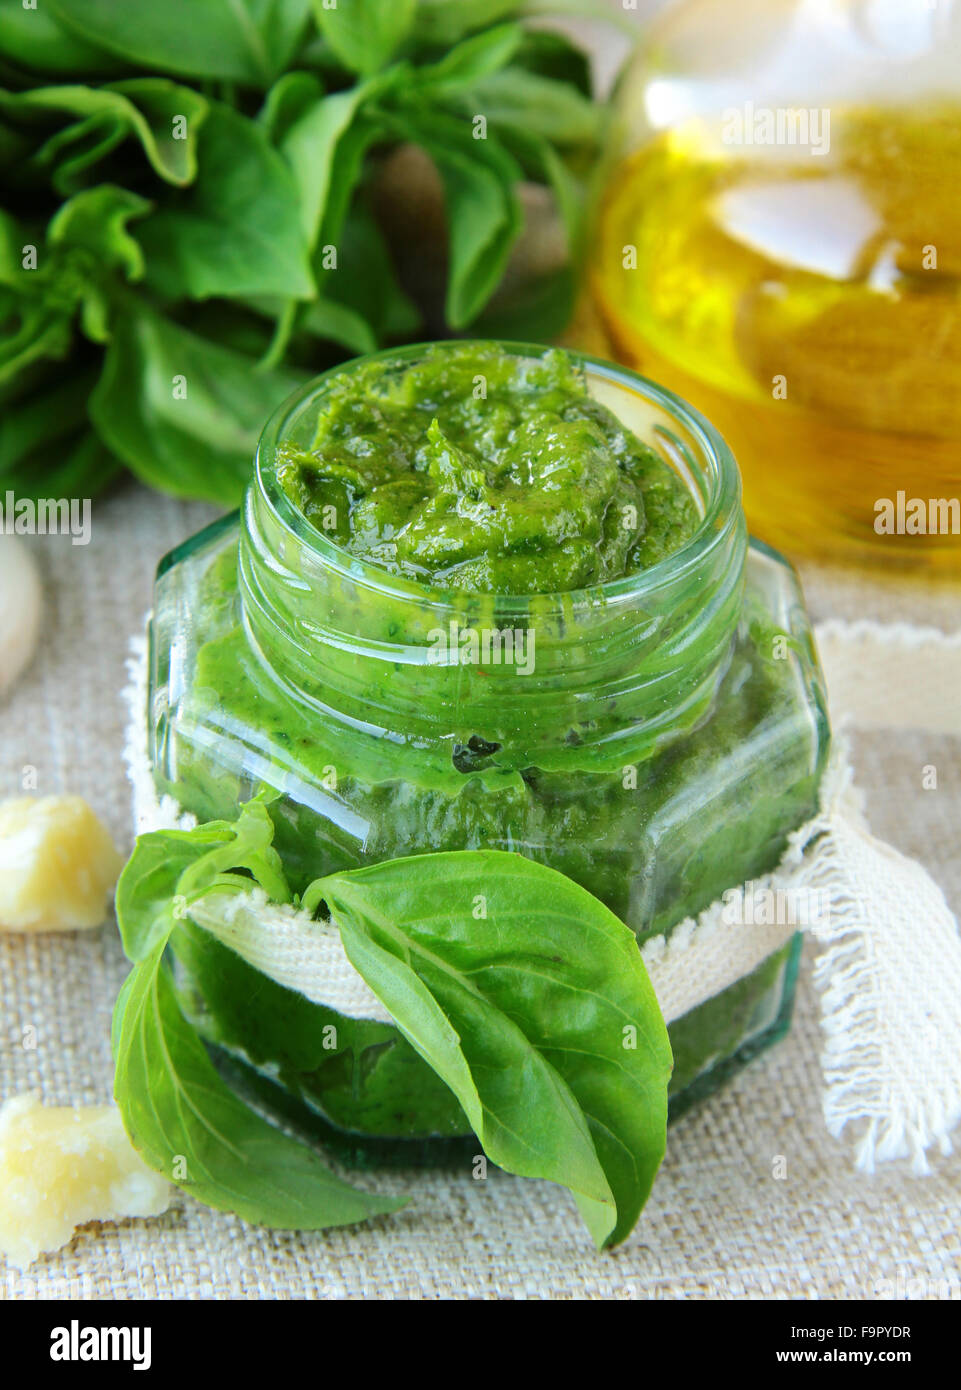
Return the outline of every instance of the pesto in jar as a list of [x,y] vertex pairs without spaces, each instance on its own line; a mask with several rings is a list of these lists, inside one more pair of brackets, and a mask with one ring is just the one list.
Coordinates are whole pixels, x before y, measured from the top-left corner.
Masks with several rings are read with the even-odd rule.
[[698,512],[689,490],[672,468],[589,393],[583,367],[560,349],[532,359],[509,353],[500,345],[471,343],[430,350],[398,374],[376,358],[333,380],[319,407],[313,447],[280,446],[277,479],[292,502],[311,522],[352,555],[394,574],[445,590],[498,594],[560,593],[603,583],[645,570],[689,542],[698,525]]
[[[813,814],[829,735],[809,628],[794,576],[781,558],[747,541],[734,460],[709,425],[659,387],[604,363],[538,346],[456,342],[396,350],[335,368],[283,406],[264,434],[244,511],[164,562],[155,599],[152,751],[157,787],[202,820],[233,818],[242,801],[265,795],[288,880],[296,893],[320,875],[437,850],[500,849],[549,865],[591,892],[644,940],[694,916],[726,890],[775,867],[792,830]],[[188,1018],[263,1094],[332,1131],[354,1161],[431,1161],[470,1129],[459,1103],[395,1027],[328,1013],[338,1044],[330,1051],[316,1033],[316,1006],[265,979],[198,928],[175,939],[177,995]],[[686,1106],[787,1027],[798,947],[788,942],[746,976],[669,1025],[676,1063],[670,1102]],[[514,661],[485,657],[485,639],[509,634]]]

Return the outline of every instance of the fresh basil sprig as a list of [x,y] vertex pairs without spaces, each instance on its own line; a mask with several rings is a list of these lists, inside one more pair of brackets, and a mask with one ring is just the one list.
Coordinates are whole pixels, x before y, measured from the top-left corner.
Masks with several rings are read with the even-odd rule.
[[[570,311],[585,179],[597,152],[601,115],[591,99],[586,59],[569,39],[519,22],[547,5],[513,0],[344,0],[331,9],[318,0],[169,0],[153,7],[106,0],[46,0],[35,10],[0,8],[0,496],[95,492],[122,465],[163,491],[234,505],[249,473],[253,441],[267,414],[297,383],[345,356],[447,329],[545,338],[558,331]],[[378,195],[384,161],[406,141],[424,149],[441,177],[448,225],[446,323],[424,322],[400,277]],[[570,262],[496,294],[523,221],[519,188],[525,179],[553,189],[568,237]],[[68,380],[85,384],[68,417],[53,409]]]
[[264,807],[254,802],[235,825],[218,821],[188,832],[161,832],[141,837],[118,886],[117,911],[127,955],[136,963],[117,1000],[114,1015],[115,1095],[130,1136],[146,1162],[207,1205],[235,1212],[253,1223],[285,1228],[318,1229],[353,1223],[398,1209],[404,1201],[363,1193],[330,1172],[317,1153],[266,1121],[236,1096],[218,1074],[203,1043],[181,1014],[164,957],[168,942],[192,897],[211,891],[247,891],[252,881],[236,871],[241,869],[282,898],[289,896],[276,853],[271,847],[272,827]]
[[665,1148],[668,1084],[673,1060],[665,1025],[632,932],[594,896],[561,873],[516,854],[499,851],[461,851],[402,858],[314,881],[303,897],[307,911],[324,902],[339,929],[348,958],[387,1009],[408,1041],[453,1090],[489,1158],[517,1175],[550,1179],[569,1188],[598,1247],[620,1243],[633,1227],[648,1196]]
[[[418,855],[316,880],[299,904],[306,914],[323,912],[336,922],[349,959],[397,1023],[398,1030],[456,1097],[490,1160],[515,1174],[552,1180],[570,1189],[597,1245],[607,1247],[625,1239],[643,1207],[664,1151],[671,1055],[666,1029],[632,933],[591,894],[554,870],[499,850]],[[118,885],[117,909],[124,945],[135,966],[118,999],[114,1017],[115,1093],[131,1138],[146,1160],[203,1201],[265,1224],[319,1228],[394,1209],[396,1203],[358,1193],[328,1172],[318,1156],[252,1112],[217,1074],[203,1042],[181,1013],[166,958],[168,944],[177,955],[177,932],[196,931],[192,917],[210,932],[235,895],[259,886],[274,904],[291,900],[266,807],[256,801],[243,808],[239,820],[141,836]],[[319,1038],[331,1013],[300,999],[298,1028],[315,1008]],[[178,1177],[177,1155],[187,1166]]]

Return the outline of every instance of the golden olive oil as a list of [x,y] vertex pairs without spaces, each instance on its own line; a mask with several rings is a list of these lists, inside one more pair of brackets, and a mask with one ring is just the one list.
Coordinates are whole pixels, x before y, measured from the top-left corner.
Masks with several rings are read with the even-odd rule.
[[751,529],[783,548],[951,569],[961,563],[961,106],[924,109],[833,109],[820,153],[812,145],[764,143],[764,131],[693,120],[659,135],[615,169],[603,196],[591,269],[595,300],[618,357],[694,403],[726,437],[740,463]]

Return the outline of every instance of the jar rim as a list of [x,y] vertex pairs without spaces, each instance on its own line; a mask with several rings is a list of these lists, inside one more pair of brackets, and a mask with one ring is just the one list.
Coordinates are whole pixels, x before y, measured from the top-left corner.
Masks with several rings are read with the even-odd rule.
[[[414,361],[428,350],[496,347],[516,357],[540,357],[552,350],[560,350],[583,367],[589,379],[593,375],[630,390],[656,406],[681,425],[696,442],[709,466],[698,471],[708,479],[708,496],[703,501],[703,511],[693,535],[679,547],[647,569],[581,588],[554,592],[487,595],[498,614],[527,613],[531,606],[609,604],[655,596],[701,565],[725,538],[740,516],[741,479],[734,455],[716,428],[693,407],[670,390],[624,366],[570,348],[500,339],[450,339],[412,344],[355,357],[326,370],[297,389],[270,416],[260,436],[255,456],[254,483],[279,527],[335,572],[379,594],[453,612],[478,596],[473,592],[444,588],[394,574],[354,555],[325,535],[301,513],[279,483],[274,466],[275,455],[291,422],[334,378],[348,374],[361,363]],[[687,446],[677,439],[675,443],[686,452]]]

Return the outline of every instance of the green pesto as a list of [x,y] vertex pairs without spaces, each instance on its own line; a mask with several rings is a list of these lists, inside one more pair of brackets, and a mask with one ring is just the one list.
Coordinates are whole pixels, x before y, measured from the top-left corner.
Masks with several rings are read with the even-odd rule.
[[399,370],[379,359],[333,377],[322,399],[311,450],[282,444],[277,464],[279,485],[308,520],[351,554],[390,573],[447,590],[512,595],[568,592],[643,571],[689,542],[698,525],[698,512],[689,490],[672,468],[590,395],[582,366],[559,348],[536,358],[517,357],[495,344],[466,344],[427,350],[422,359]]

